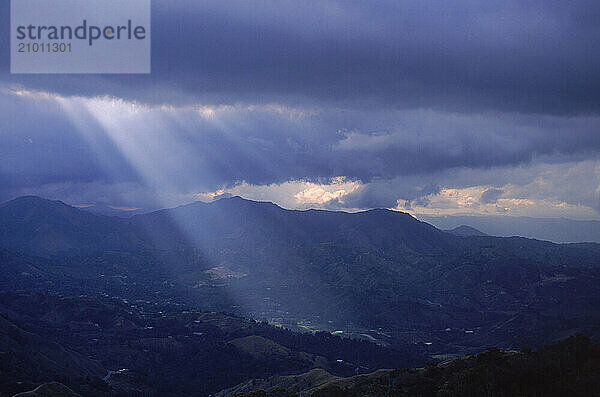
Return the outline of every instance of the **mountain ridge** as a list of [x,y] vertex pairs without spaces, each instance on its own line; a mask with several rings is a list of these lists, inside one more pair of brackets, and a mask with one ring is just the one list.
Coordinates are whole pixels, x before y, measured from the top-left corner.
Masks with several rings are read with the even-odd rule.
[[484,233],[477,229],[467,225],[460,225],[453,229],[448,230],[444,230],[447,232],[454,235],[459,236],[465,237],[470,236],[489,236],[488,234]]
[[464,224],[474,227],[487,234],[496,236],[507,237],[516,235],[559,243],[572,243],[591,242],[600,243],[600,220],[578,220],[566,218],[544,218],[522,217],[507,215],[480,215],[474,216],[460,215],[438,216],[418,215],[417,217],[442,229],[451,229]]
[[[592,336],[599,332],[600,324],[594,320],[600,293],[600,244],[559,244],[520,237],[454,236],[405,213],[380,209],[356,213],[285,210],[271,203],[249,201],[238,197],[207,203],[200,202],[123,219],[86,214],[65,205],[29,198],[21,201],[35,207],[27,219],[0,206],[0,248],[7,250],[5,263],[6,285],[51,286],[56,289],[105,291],[138,299],[149,293],[175,297],[191,303],[277,323],[296,330],[306,329],[336,331],[384,344],[429,342],[431,353],[463,352],[493,343],[509,347],[528,340],[551,341],[568,332],[585,331]],[[17,250],[34,256],[25,260],[11,254]],[[43,213],[47,205],[52,211]]]

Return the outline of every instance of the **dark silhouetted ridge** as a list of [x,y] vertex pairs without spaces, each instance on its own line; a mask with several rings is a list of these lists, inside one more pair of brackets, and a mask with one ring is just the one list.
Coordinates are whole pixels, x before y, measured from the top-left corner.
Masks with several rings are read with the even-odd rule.
[[446,230],[446,233],[447,232],[454,235],[463,237],[474,236],[488,236],[487,234],[482,232],[475,228],[466,225],[462,225],[450,230]]

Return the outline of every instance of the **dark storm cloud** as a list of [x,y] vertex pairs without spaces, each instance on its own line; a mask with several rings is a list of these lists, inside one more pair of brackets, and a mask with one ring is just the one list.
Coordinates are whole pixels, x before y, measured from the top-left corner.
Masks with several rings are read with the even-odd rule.
[[[597,1],[470,2],[413,1],[275,2],[153,0],[152,27],[152,75],[8,75],[8,46],[0,46],[0,88],[40,90],[62,95],[56,96],[35,92],[22,96],[0,92],[0,200],[31,192],[77,202],[93,200],[125,206],[155,206],[155,195],[173,204],[195,192],[210,191],[242,181],[256,185],[298,180],[325,181],[338,176],[361,181],[362,188],[330,204],[348,208],[395,207],[399,198],[422,205],[445,186],[503,186],[510,183],[528,185],[535,177],[531,163],[557,164],[598,159],[600,148],[600,5]],[[597,207],[598,195],[570,174],[569,190],[584,192],[579,195],[545,191],[545,195]],[[130,110],[130,98],[143,103],[174,105]],[[3,21],[8,21],[7,1],[0,4]],[[0,35],[9,37],[9,23],[0,24]],[[127,100],[111,103],[111,98],[89,99],[104,94]],[[189,104],[209,105],[212,115]],[[492,190],[482,200],[498,198]],[[589,171],[577,173],[589,178]]]
[[[215,101],[228,103],[240,101],[356,102],[397,107],[428,107],[466,111],[489,109],[550,113],[598,112],[600,104],[600,40],[600,4],[596,1],[546,1],[446,2],[421,0],[368,2],[362,1],[287,1],[277,2],[153,0],[152,21],[153,52],[152,76],[55,76],[8,76],[8,48],[2,47],[4,80],[68,94],[108,94],[154,102]],[[8,21],[8,2],[2,2],[3,20]],[[8,22],[1,27],[4,38],[8,36]]]
[[358,191],[352,193],[343,199],[346,207],[353,208],[376,208],[380,207],[387,208],[392,208],[396,206],[398,199],[408,200],[406,209],[410,209],[410,202],[417,199],[421,203],[425,203],[426,197],[431,194],[436,194],[441,190],[440,186],[422,177],[406,177],[393,180],[375,180],[368,184]]

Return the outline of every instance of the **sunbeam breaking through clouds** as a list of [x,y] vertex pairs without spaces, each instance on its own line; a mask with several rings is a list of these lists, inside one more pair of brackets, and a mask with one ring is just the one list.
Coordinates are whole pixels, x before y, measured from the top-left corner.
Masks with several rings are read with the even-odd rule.
[[[62,172],[53,168],[53,178],[36,186],[28,186],[26,174],[20,183],[14,179],[2,191],[5,198],[26,192],[51,195],[61,194],[73,203],[98,202],[108,205],[149,209],[184,204],[198,199],[209,200],[222,193],[275,202],[287,208],[323,208],[357,210],[375,207],[395,208],[417,214],[474,214],[505,213],[535,216],[563,216],[588,219],[598,219],[599,163],[596,155],[600,147],[595,130],[598,120],[595,116],[568,117],[486,113],[466,115],[431,110],[377,111],[371,110],[350,112],[336,108],[293,108],[280,104],[184,105],[152,105],[106,96],[94,97],[70,96],[8,87],[1,93],[5,102],[17,97],[22,110],[27,110],[29,122],[37,125],[21,139],[11,139],[5,147],[19,147],[21,151],[6,151],[4,156],[12,166],[9,174],[27,170],[25,154],[49,150],[37,134],[55,134],[61,141],[61,160],[66,166]],[[477,197],[492,187],[503,192],[494,202],[479,202]],[[61,190],[80,170],[85,171],[78,183]],[[19,124],[13,120],[12,137],[20,136]],[[560,138],[567,133],[572,137],[568,141]],[[375,121],[376,129],[366,128]],[[40,172],[51,167],[40,165]],[[3,178],[9,178],[6,167]]]

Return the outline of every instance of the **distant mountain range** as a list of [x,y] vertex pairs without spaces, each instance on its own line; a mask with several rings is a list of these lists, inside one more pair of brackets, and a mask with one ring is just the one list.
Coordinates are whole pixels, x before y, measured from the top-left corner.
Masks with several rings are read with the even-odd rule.
[[295,330],[324,330],[371,340],[384,345],[421,344],[431,356],[472,351],[494,345],[510,347],[554,341],[579,331],[595,336],[600,334],[600,244],[558,244],[519,237],[506,238],[486,236],[471,228],[459,228],[447,233],[401,212],[378,209],[356,213],[321,211],[289,211],[270,203],[256,202],[234,197],[207,203],[202,202],[127,218],[96,215],[62,203],[29,196],[0,205],[0,263],[4,277],[0,287],[64,293],[107,293],[129,299],[142,299],[149,295],[181,300],[209,310],[224,310],[285,326]]
[[450,230],[446,230],[446,233],[447,232],[454,235],[463,237],[474,236],[488,236],[488,235],[472,227],[464,225],[462,225]]
[[451,229],[467,225],[489,235],[509,237],[514,236],[520,236],[550,241],[558,243],[593,242],[600,243],[600,221],[592,220],[583,221],[561,218],[539,218],[504,216],[437,216],[419,215],[418,218],[442,229]]
[[114,216],[126,218],[136,215],[144,213],[143,209],[137,208],[133,208],[117,207],[108,205],[100,204],[95,204],[91,205],[74,206],[77,208],[99,215]]

